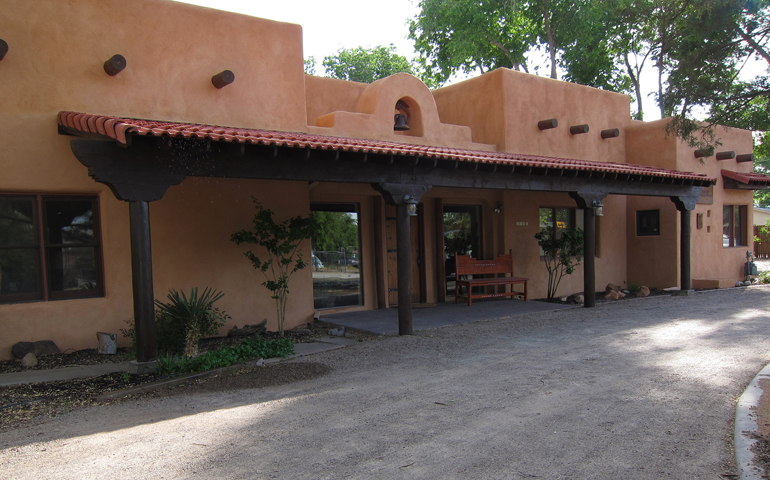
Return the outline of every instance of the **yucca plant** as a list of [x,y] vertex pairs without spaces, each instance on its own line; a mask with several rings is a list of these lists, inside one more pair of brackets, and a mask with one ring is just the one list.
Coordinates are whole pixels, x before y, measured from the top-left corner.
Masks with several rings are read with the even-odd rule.
[[189,296],[170,288],[167,304],[156,299],[155,304],[160,313],[178,321],[183,327],[185,331],[185,356],[194,356],[198,355],[198,346],[200,338],[207,335],[215,335],[220,327],[224,325],[230,317],[212,305],[225,295],[208,287],[206,287],[199,296],[198,287],[193,287]]

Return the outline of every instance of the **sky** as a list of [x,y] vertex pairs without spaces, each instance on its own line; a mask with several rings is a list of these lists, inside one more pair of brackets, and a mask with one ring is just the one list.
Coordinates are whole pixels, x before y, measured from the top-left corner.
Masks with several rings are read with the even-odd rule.
[[[408,30],[407,22],[418,14],[417,0],[271,0],[174,0],[182,2],[274,20],[299,24],[303,29],[304,58],[316,57],[316,74],[323,74],[322,60],[326,56],[332,55],[342,48],[354,48],[360,46],[368,48],[393,44],[398,54],[412,60],[416,55],[412,41],[407,40]],[[651,66],[645,66],[642,77],[642,88],[648,93],[657,89],[657,71]],[[648,121],[660,119],[660,111],[650,94],[643,99],[644,119]],[[543,54],[541,71],[549,72],[548,58]],[[749,74],[755,74],[764,64],[758,63],[749,67]],[[458,81],[465,77],[460,76],[449,81]],[[632,105],[632,112],[637,109]]]

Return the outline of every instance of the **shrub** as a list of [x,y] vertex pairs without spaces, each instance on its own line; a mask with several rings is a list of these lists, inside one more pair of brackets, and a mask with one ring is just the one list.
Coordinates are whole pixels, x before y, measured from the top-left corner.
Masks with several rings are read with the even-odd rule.
[[628,284],[628,289],[632,294],[636,294],[637,293],[641,290],[641,285],[633,282]]
[[248,359],[263,358],[285,357],[294,353],[293,343],[287,337],[274,340],[267,340],[261,337],[246,339],[240,344],[211,351],[197,357],[189,357],[182,355],[174,355],[169,353],[159,356],[157,365],[159,374],[164,375],[205,371],[211,369],[225,367]]
[[570,228],[561,231],[559,236],[555,235],[554,228],[550,226],[543,229],[535,235],[539,246],[543,249],[545,263],[548,273],[548,290],[547,297],[549,301],[555,297],[560,281],[564,275],[571,275],[574,271],[574,267],[579,266],[583,252],[583,231],[578,228]]
[[[164,303],[156,299],[155,303],[157,308],[156,323],[159,327],[159,338],[162,336],[171,343],[170,348],[163,348],[168,352],[174,352],[179,342],[177,335],[184,335],[184,353],[188,356],[195,356],[198,352],[198,342],[203,336],[215,335],[230,317],[212,305],[218,300],[222,298],[224,294],[206,287],[200,295],[196,286],[191,292],[188,298],[185,294],[171,289],[167,297],[169,301]],[[159,322],[158,315],[162,318]]]

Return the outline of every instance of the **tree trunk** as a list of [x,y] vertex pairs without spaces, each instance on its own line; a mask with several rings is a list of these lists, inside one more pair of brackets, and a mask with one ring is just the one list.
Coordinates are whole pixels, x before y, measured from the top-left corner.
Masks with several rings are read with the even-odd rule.
[[556,62],[556,53],[555,42],[553,33],[550,22],[547,0],[543,0],[543,9],[544,25],[548,41],[549,48],[549,52],[551,63],[551,71],[550,78],[557,79]]

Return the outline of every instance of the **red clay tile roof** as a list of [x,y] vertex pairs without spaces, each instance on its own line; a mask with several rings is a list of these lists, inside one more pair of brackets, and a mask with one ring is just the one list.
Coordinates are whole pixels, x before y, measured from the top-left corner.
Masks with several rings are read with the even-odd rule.
[[770,176],[758,173],[744,173],[725,170],[721,170],[721,175],[741,183],[748,185],[763,186],[770,186]]
[[285,132],[195,124],[135,119],[63,111],[58,114],[58,124],[78,132],[105,135],[125,145],[127,134],[184,138],[328,150],[337,150],[367,153],[403,155],[481,163],[512,165],[522,167],[549,168],[576,171],[586,171],[638,175],[652,177],[716,183],[716,179],[701,174],[656,168],[639,165],[589,161],[502,152],[490,152],[397,143],[393,142],[289,132]]

